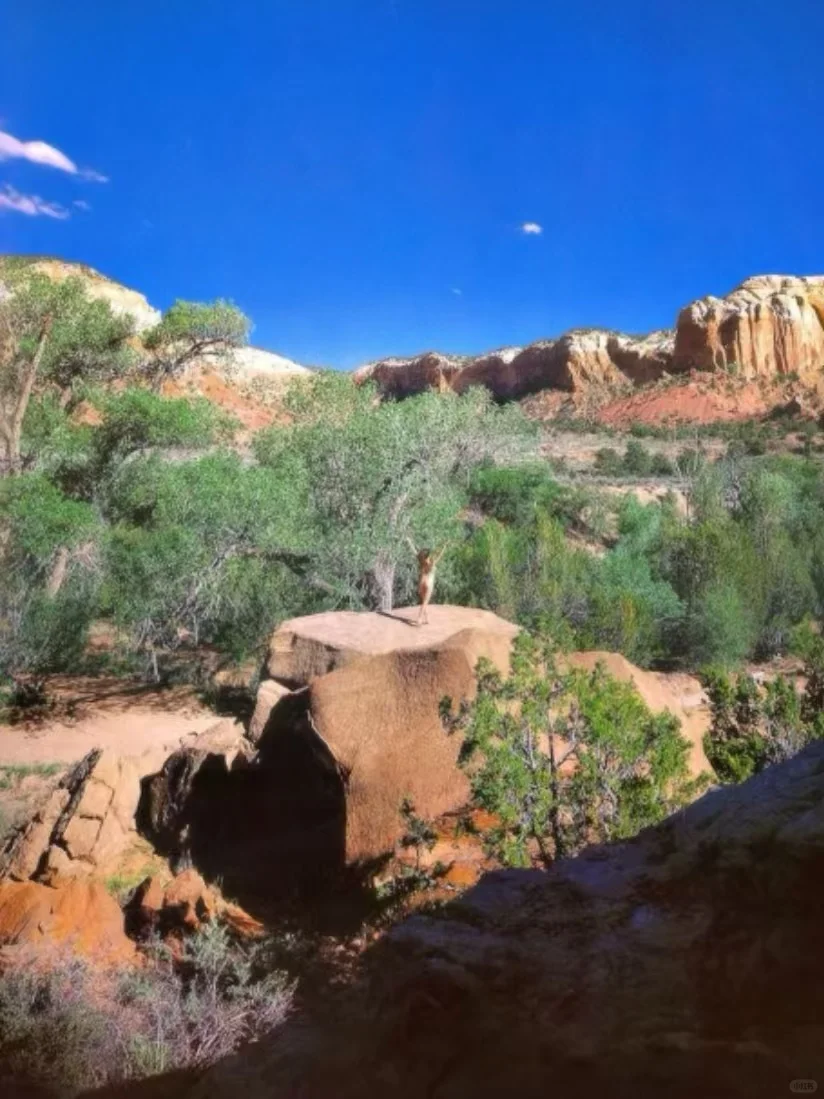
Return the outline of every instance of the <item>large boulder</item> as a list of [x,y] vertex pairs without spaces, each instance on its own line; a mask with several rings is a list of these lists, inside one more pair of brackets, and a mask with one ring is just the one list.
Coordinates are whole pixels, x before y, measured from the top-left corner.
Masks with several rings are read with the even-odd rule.
[[134,956],[134,946],[125,934],[123,915],[117,903],[102,883],[73,880],[55,888],[31,881],[22,882],[0,881],[0,947],[7,952],[10,948],[67,949],[98,962],[113,963],[131,960]]
[[[327,766],[341,775],[345,817],[344,860],[347,865],[365,864],[390,852],[405,830],[399,807],[408,798],[417,816],[428,820],[466,805],[470,791],[465,773],[458,765],[459,738],[445,735],[439,707],[445,697],[457,704],[474,696],[476,660],[482,655],[505,668],[510,640],[500,634],[468,630],[433,648],[389,652],[343,667],[313,681],[306,694],[306,720],[317,741],[317,752],[327,754]],[[278,751],[274,739],[269,750]]]
[[263,681],[269,678],[292,688],[305,686],[320,675],[380,654],[395,652],[430,651],[450,641],[460,645],[468,644],[459,636],[473,630],[476,637],[484,634],[498,652],[509,647],[518,628],[489,611],[457,606],[434,605],[429,608],[429,624],[417,626],[418,607],[397,608],[389,613],[334,611],[284,621],[272,635],[263,669]]
[[[138,818],[144,835],[179,868],[194,865],[209,879],[220,878],[247,907],[263,895],[281,895],[304,885],[323,886],[352,874],[373,874],[392,853],[407,827],[399,810],[409,800],[417,816],[432,820],[464,808],[470,795],[466,773],[458,764],[459,739],[445,735],[440,710],[444,698],[455,705],[474,696],[477,660],[484,656],[505,673],[517,627],[486,611],[435,605],[428,626],[415,626],[416,608],[402,608],[390,614],[331,612],[285,622],[272,636],[253,722],[255,754],[235,757],[194,745],[171,755],[157,773],[145,779]],[[696,774],[709,771],[701,742],[709,721],[705,698],[696,679],[641,671],[617,654],[593,652],[567,656],[570,665],[590,669],[600,662],[619,679],[633,682],[654,713],[668,710],[678,717],[691,745],[691,771]]]
[[445,735],[439,711],[444,697],[457,703],[474,695],[476,662],[483,655],[505,671],[517,627],[487,612],[454,607],[432,607],[429,626],[418,627],[411,622],[417,610],[408,608],[392,615],[332,613],[286,622],[273,638],[266,670],[276,672],[298,689],[272,693],[263,680],[257,713],[261,731],[254,758],[229,762],[215,754],[184,750],[170,757],[158,773],[145,779],[138,819],[147,838],[176,865],[195,864],[210,880],[219,877],[247,906],[257,896],[287,893],[297,885],[326,885],[354,872],[361,875],[390,854],[405,828],[400,806],[408,798],[418,815],[431,819],[467,803],[468,780],[457,762],[459,740]]
[[747,280],[724,298],[708,296],[686,306],[678,317],[672,368],[676,371],[728,371],[744,378],[767,378],[796,372],[802,380],[817,381],[824,359],[824,277],[758,276]]

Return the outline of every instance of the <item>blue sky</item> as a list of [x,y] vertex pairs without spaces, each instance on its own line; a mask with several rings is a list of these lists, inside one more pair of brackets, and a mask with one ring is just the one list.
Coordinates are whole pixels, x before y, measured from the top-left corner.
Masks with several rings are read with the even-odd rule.
[[581,324],[639,331],[671,324],[679,306],[707,292],[723,293],[749,274],[824,272],[824,65],[824,4],[817,0],[584,0],[324,0],[142,0],[141,4],[92,0],[0,0],[0,178],[0,251],[49,253],[84,261],[146,294],[160,308],[177,298],[233,297],[255,320],[254,342],[305,362],[350,367],[371,358],[432,348],[468,352],[544,337]]

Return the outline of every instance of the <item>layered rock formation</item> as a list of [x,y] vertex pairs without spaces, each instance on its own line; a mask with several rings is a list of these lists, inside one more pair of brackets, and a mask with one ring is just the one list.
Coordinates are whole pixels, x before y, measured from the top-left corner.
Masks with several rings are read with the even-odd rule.
[[[94,749],[67,771],[57,786],[29,820],[13,834],[0,854],[0,877],[18,881],[34,880],[48,884],[62,883],[70,879],[97,877],[113,872],[139,839],[136,820],[144,779],[157,772],[169,755],[169,748],[157,747],[136,756],[123,756],[111,749]],[[183,738],[189,752],[199,758],[219,750],[231,753],[239,752],[244,733],[242,726],[232,720],[224,720],[202,733]]]
[[645,385],[669,373],[682,373],[694,370],[727,372],[743,378],[772,378],[793,373],[807,381],[820,380],[824,359],[824,277],[760,276],[749,279],[723,298],[705,297],[681,309],[674,331],[658,331],[639,337],[598,329],[575,329],[556,339],[538,341],[524,348],[510,347],[473,357],[447,356],[432,352],[416,357],[387,359],[361,367],[354,376],[356,382],[373,381],[384,397],[405,397],[432,388],[460,391],[477,384],[486,386],[497,400],[515,399],[547,389],[576,393]]
[[676,370],[726,371],[747,378],[762,377],[766,378],[793,373],[810,380],[820,378],[824,363],[824,277],[759,276],[747,280],[725,298],[705,297],[685,307],[678,316],[672,368]]
[[373,381],[384,396],[396,398],[410,396],[431,388],[464,391],[472,385],[484,385],[498,400],[514,399],[549,388],[572,392],[589,387],[610,387],[648,382],[657,378],[668,368],[672,351],[672,335],[664,331],[644,337],[635,337],[598,329],[579,329],[567,333],[555,340],[538,341],[523,348],[510,347],[471,357],[451,357],[432,352],[408,359],[388,359],[362,367],[353,374],[356,382]]

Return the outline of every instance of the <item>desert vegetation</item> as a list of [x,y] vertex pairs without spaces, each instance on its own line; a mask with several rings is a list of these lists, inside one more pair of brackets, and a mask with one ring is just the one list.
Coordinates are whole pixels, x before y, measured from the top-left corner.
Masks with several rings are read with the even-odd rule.
[[474,801],[495,819],[485,837],[490,850],[503,865],[528,866],[576,854],[586,846],[630,837],[689,802],[706,783],[703,777],[690,779],[687,766],[688,743],[680,736],[677,722],[670,714],[652,715],[632,685],[617,681],[598,666],[591,672],[560,667],[553,639],[523,632],[514,641],[511,674],[504,679],[488,662],[479,665],[478,697],[452,717],[444,706],[444,719],[451,735],[462,736],[461,762],[470,772]]
[[86,1089],[187,1067],[203,1068],[215,1063],[242,1043],[253,1041],[284,1021],[291,1007],[294,986],[284,973],[273,967],[265,944],[239,944],[221,923],[211,923],[173,948],[159,941],[146,948],[144,966],[104,970],[69,951],[56,949],[49,958],[24,954],[6,967],[0,980],[0,1073],[15,1075],[54,1088],[58,1094],[74,1095]]
[[371,385],[353,386],[347,377],[324,372],[294,382],[284,401],[288,421],[240,441],[232,416],[204,399],[162,395],[157,381],[178,376],[194,355],[214,356],[227,364],[248,330],[248,319],[228,304],[177,303],[141,341],[132,340],[130,325],[71,279],[58,284],[23,271],[21,284],[3,299],[5,476],[0,481],[0,549],[6,581],[0,600],[0,673],[7,677],[82,667],[89,626],[96,621],[110,621],[122,651],[137,669],[160,679],[176,651],[206,644],[235,655],[254,651],[276,620],[328,608],[387,608],[413,599],[414,567],[406,542],[450,546],[442,567],[440,598],[490,608],[525,625],[548,623],[561,644],[618,650],[640,665],[729,665],[786,652],[794,629],[806,616],[818,617],[824,597],[824,480],[816,456],[758,454],[759,446],[730,446],[727,456],[711,462],[698,447],[685,447],[672,459],[651,453],[638,438],[599,450],[595,470],[616,476],[677,476],[688,507],[679,509],[675,495],[649,505],[558,474],[537,456],[537,431],[513,404],[495,407],[483,390],[379,402]]
[[[484,811],[483,844],[495,866],[548,866],[591,845],[630,838],[695,798],[711,779],[688,768],[689,747],[672,715],[651,712],[632,684],[564,663],[568,650],[610,650],[645,668],[699,672],[710,696],[713,723],[703,746],[720,782],[740,782],[821,737],[824,649],[816,627],[824,609],[824,474],[814,427],[805,427],[798,453],[774,453],[772,426],[721,428],[710,450],[707,432],[671,433],[666,454],[653,428],[622,435],[602,431],[589,476],[541,455],[541,430],[515,402],[497,404],[483,388],[382,400],[374,384],[324,370],[293,380],[284,391],[275,424],[249,432],[218,404],[188,394],[181,383],[190,364],[205,360],[227,373],[249,333],[249,320],[230,303],[175,303],[154,328],[140,333],[71,278],[59,283],[12,266],[0,304],[0,703],[4,721],[49,714],[48,676],[109,671],[165,685],[178,677],[197,678],[204,653],[235,661],[260,654],[275,624],[328,609],[390,611],[415,599],[416,562],[409,545],[445,548],[435,601],[491,610],[521,626],[508,677],[482,661],[473,703],[443,708],[444,736],[459,737],[474,810]],[[21,957],[0,977],[0,1066],[73,1092],[109,1082],[212,1062],[283,1021],[294,988],[263,948],[237,942],[218,921],[173,945],[143,944],[144,966],[102,975],[73,956],[56,957],[45,967]],[[439,835],[406,799],[397,808],[415,861],[389,889],[395,901],[414,890],[439,888],[441,869],[425,859]],[[790,654],[803,666],[803,691],[789,675],[751,676],[745,666]],[[29,774],[23,767],[2,767],[0,789],[17,788]],[[657,500],[635,497],[632,483],[654,480],[666,489]],[[109,643],[93,649],[89,636],[102,627]],[[110,884],[120,900],[130,889],[115,875]]]

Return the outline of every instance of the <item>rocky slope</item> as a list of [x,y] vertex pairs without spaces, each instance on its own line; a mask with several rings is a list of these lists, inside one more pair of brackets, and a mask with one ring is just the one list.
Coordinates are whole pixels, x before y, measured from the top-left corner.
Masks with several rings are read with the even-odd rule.
[[824,1080],[824,955],[821,950],[819,908],[824,850],[824,744],[815,744],[793,760],[769,769],[743,785],[714,790],[679,814],[628,843],[593,850],[548,871],[503,871],[486,875],[477,887],[444,909],[403,922],[372,950],[363,980],[344,1001],[329,1004],[328,1015],[296,1018],[269,1041],[240,1052],[198,1080],[179,1077],[149,1082],[135,1094],[193,1099],[227,1099],[240,1091],[254,1099],[272,1095],[350,1099],[389,1094],[401,1099],[434,1096],[442,1099],[589,1094],[614,1097],[769,1096],[802,1091],[794,1081]]
[[788,374],[811,386],[819,384],[824,363],[824,277],[760,276],[749,279],[723,298],[705,297],[681,309],[673,331],[659,331],[638,337],[597,329],[575,329],[554,340],[542,340],[523,348],[511,347],[473,357],[452,357],[433,352],[416,357],[387,359],[362,366],[354,375],[356,381],[373,380],[386,397],[405,397],[429,388],[447,388],[460,392],[474,384],[486,385],[497,399],[519,398],[546,390],[556,390],[574,394],[615,394],[621,390],[644,386],[666,375],[682,375],[694,370],[768,382]]

